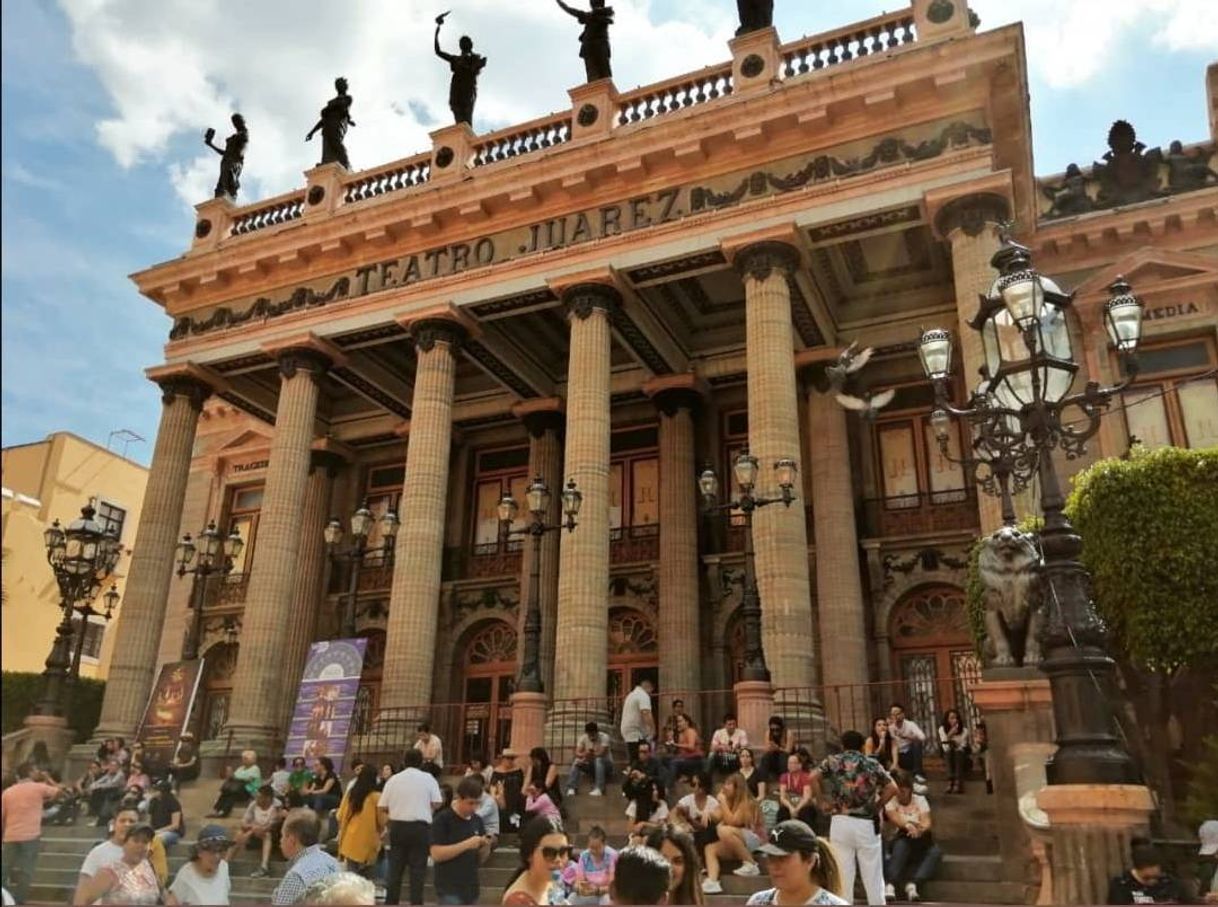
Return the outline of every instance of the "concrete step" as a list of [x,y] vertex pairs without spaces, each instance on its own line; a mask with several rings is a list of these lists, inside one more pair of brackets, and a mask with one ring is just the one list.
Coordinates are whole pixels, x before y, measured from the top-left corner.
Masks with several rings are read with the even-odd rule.
[[923,901],[932,901],[969,904],[1026,904],[1026,886],[1021,883],[1002,881],[981,883],[955,880],[935,879],[918,887]]

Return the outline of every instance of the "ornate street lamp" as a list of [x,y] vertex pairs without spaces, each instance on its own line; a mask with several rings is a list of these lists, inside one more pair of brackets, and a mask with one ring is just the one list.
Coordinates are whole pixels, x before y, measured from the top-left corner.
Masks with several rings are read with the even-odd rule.
[[1114,693],[1114,663],[1106,650],[1107,631],[1093,604],[1089,575],[1078,560],[1082,542],[1064,513],[1064,497],[1052,454],[1059,447],[1070,460],[1085,452],[1085,442],[1099,430],[1102,411],[1137,375],[1135,354],[1141,335],[1143,306],[1122,277],[1110,285],[1104,320],[1109,339],[1122,361],[1127,379],[1109,388],[1090,382],[1080,393],[1070,394],[1077,370],[1065,315],[1074,298],[1034,269],[1028,249],[1006,238],[990,263],[1000,272],[969,327],[982,334],[985,379],[962,409],[949,402],[952,344],[949,332],[937,329],[924,332],[918,348],[923,367],[935,390],[937,408],[931,419],[942,448],[946,450],[950,417],[957,417],[968,429],[973,451],[964,461],[985,492],[1004,496],[1004,521],[1015,522],[1009,490],[1024,488],[1035,476],[1040,483],[1044,527],[1040,537],[1046,593],[1046,619],[1041,637],[1047,656],[1040,666],[1050,678],[1059,748],[1047,765],[1048,783],[1136,783],[1138,770],[1115,733],[1115,720],[1109,698]]
[[193,576],[190,600],[193,613],[192,628],[183,645],[182,660],[193,660],[199,657],[203,633],[203,617],[208,579],[213,573],[227,575],[232,571],[234,563],[241,553],[245,543],[235,526],[227,536],[223,536],[212,520],[198,535],[197,541],[187,533],[177,547],[178,570],[177,575],[181,578],[188,574]]
[[341,623],[342,638],[353,638],[356,633],[356,604],[360,575],[365,557],[374,554],[381,554],[386,564],[392,562],[395,540],[400,524],[397,514],[390,509],[380,518],[381,547],[369,549],[367,542],[376,521],[374,516],[366,504],[356,510],[350,518],[351,544],[346,550],[339,549],[344,535],[342,525],[337,517],[331,518],[324,530],[323,534],[330,556],[335,562],[346,561],[350,563],[348,589],[345,595]]
[[[121,544],[115,527],[105,528],[94,519],[96,512],[91,502],[81,509],[81,516],[63,528],[57,518],[43,533],[48,562],[53,571],[60,593],[61,618],[51,650],[45,663],[43,694],[35,709],[35,714],[47,716],[62,716],[64,686],[72,666],[73,613],[96,613],[87,605],[82,607],[80,603],[93,600],[105,579],[113,572],[121,552]],[[84,626],[82,622],[81,639],[83,644]]]
[[741,511],[745,519],[744,548],[745,571],[741,613],[744,623],[745,647],[742,680],[769,682],[770,674],[765,660],[761,629],[761,604],[756,581],[753,535],[753,511],[779,502],[788,508],[794,502],[797,465],[793,458],[780,458],[774,464],[775,476],[781,492],[781,496],[772,498],[759,497],[753,493],[759,469],[758,459],[746,451],[739,454],[732,468],[741,493],[737,499],[719,503],[719,479],[709,466],[699,475],[698,484],[707,511]]
[[537,475],[525,491],[525,498],[531,521],[519,529],[511,529],[520,508],[511,494],[504,494],[498,505],[501,535],[506,539],[514,535],[530,535],[533,540],[530,592],[524,627],[524,644],[520,675],[516,688],[516,692],[541,693],[545,690],[540,667],[541,631],[540,582],[541,542],[546,533],[565,529],[572,532],[577,525],[576,519],[582,503],[582,494],[577,488],[573,478],[568,481],[562,493],[562,508],[565,521],[556,525],[548,525],[545,520],[552,495],[543,477]]

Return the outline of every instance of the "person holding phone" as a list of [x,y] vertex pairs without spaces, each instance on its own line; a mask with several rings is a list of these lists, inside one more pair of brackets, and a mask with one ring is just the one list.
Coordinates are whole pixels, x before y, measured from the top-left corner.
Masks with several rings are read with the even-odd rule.
[[461,779],[450,807],[439,812],[432,823],[430,855],[435,865],[434,885],[439,904],[465,905],[477,903],[479,895],[479,864],[489,853],[492,841],[477,811],[482,795],[481,779],[473,776]]

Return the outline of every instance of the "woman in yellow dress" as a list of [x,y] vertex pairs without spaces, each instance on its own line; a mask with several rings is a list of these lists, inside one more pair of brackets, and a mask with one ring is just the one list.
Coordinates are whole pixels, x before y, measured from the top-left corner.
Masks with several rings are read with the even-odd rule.
[[343,798],[338,811],[338,854],[350,870],[365,875],[375,866],[381,846],[381,836],[383,825],[378,808],[377,774],[375,766],[366,764],[361,767],[354,783]]

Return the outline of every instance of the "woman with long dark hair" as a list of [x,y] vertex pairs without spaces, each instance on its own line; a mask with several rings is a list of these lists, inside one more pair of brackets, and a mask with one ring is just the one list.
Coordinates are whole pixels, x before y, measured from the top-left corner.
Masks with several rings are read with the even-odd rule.
[[626,815],[631,821],[631,832],[637,832],[644,826],[665,821],[669,813],[662,788],[659,783],[653,779],[646,779],[635,787],[635,795],[627,806]]
[[889,773],[898,769],[898,744],[896,739],[890,732],[887,717],[878,717],[873,722],[873,730],[867,738],[864,745],[864,753],[874,757]]
[[700,905],[704,903],[699,881],[701,865],[693,835],[667,824],[654,830],[646,839],[646,846],[657,850],[669,861],[671,872],[668,905]]
[[329,757],[322,756],[316,760],[313,780],[303,790],[311,808],[322,818],[331,810],[337,807],[341,800],[341,786],[332,761]]
[[963,723],[958,709],[952,708],[945,712],[938,731],[941,747],[948,770],[949,785],[946,793],[963,793],[963,781],[970,751],[969,744],[969,730]]
[[380,852],[381,836],[384,826],[378,807],[380,795],[377,788],[378,775],[375,767],[365,763],[360,768],[354,782],[343,799],[338,810],[338,855],[346,864],[348,869],[366,877],[375,865]]
[[536,817],[524,825],[519,837],[520,864],[509,882],[501,901],[502,907],[532,907],[556,903],[561,896],[562,871],[571,855],[571,847],[560,820],[550,817]]
[[562,795],[558,766],[554,765],[546,749],[539,746],[530,750],[529,757],[529,763],[525,771],[523,788],[527,790],[531,782],[536,780],[544,793],[548,795],[555,805],[560,805],[562,801]]

